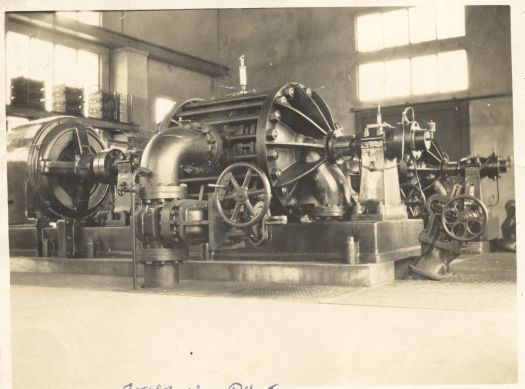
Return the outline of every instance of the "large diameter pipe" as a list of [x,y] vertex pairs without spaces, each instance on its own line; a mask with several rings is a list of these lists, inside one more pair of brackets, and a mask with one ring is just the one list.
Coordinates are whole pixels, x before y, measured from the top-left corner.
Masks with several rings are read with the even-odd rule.
[[163,185],[180,185],[179,173],[181,164],[192,164],[206,168],[209,168],[209,162],[217,156],[217,148],[209,147],[216,142],[216,137],[211,133],[206,133],[205,131],[192,129],[181,127],[177,127],[164,130],[157,134],[150,140],[143,153],[140,166],[146,168],[153,173],[147,177],[143,178],[143,184],[148,186]]

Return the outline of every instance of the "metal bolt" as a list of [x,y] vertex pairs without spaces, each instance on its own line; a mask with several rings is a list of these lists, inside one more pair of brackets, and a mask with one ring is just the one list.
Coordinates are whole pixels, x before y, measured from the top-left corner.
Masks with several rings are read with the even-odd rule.
[[267,138],[270,142],[271,141],[277,140],[278,136],[278,130],[276,129],[271,129],[267,131]]
[[277,159],[279,155],[278,151],[274,149],[268,152],[267,156],[269,160],[275,160]]
[[286,105],[288,104],[288,101],[286,97],[284,96],[280,96],[282,97],[277,98],[277,101],[279,104]]
[[273,169],[271,174],[273,178],[277,178],[281,177],[282,173],[283,172],[279,169],[275,168],[276,169]]
[[284,89],[284,94],[292,98],[294,97],[294,95],[295,91],[293,87],[288,87]]
[[273,112],[270,115],[270,120],[275,120],[277,121],[281,119],[281,115],[280,111],[277,110]]
[[281,193],[284,195],[286,195],[288,193],[288,189],[286,187],[282,187],[281,189]]
[[311,97],[312,91],[310,88],[306,88],[305,91],[306,95],[309,97]]

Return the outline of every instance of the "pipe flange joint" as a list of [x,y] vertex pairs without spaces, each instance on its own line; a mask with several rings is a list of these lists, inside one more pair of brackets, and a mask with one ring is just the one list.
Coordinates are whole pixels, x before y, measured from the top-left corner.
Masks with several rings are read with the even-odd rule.
[[148,200],[171,199],[182,199],[187,198],[187,186],[184,184],[180,185],[168,185],[146,186],[142,187],[138,190],[137,197],[142,200]]
[[186,260],[188,256],[188,247],[177,247],[175,248],[147,248],[137,249],[136,253],[138,261],[142,263],[169,263],[182,262]]

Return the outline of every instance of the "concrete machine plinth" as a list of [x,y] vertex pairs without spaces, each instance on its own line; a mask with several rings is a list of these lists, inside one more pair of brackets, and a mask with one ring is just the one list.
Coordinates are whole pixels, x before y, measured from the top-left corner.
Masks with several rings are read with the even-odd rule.
[[352,235],[358,244],[358,263],[379,263],[398,260],[421,255],[421,249],[418,237],[423,228],[423,221],[419,219],[399,219],[401,220],[344,222],[338,221],[327,221],[310,223],[279,225],[273,226],[272,235],[272,240],[267,246],[255,249],[247,245],[246,249],[224,250],[215,250],[215,259],[227,260],[256,259],[284,261],[314,261],[318,262],[335,261],[344,262],[345,240]]
[[[300,262],[291,263],[254,261],[188,261],[180,265],[180,280],[221,281],[228,281],[301,285],[329,285],[369,287],[394,283],[395,277],[394,262],[350,265],[345,264]],[[11,272],[66,273],[132,277],[132,263],[130,259],[108,258],[84,259],[28,257],[11,257]],[[143,276],[143,266],[139,265],[139,276]]]
[[[352,222],[329,221],[304,224],[274,226],[272,240],[266,247],[255,249],[249,246],[233,250],[218,250],[213,253],[213,261],[189,260],[180,265],[179,273],[180,280],[231,281],[263,283],[318,285],[371,286],[395,283],[395,263],[404,259],[420,255],[420,246],[417,236],[422,227],[422,220],[401,219],[388,221]],[[11,258],[11,270],[15,272],[48,272],[126,276],[132,276],[132,264],[130,258],[66,258],[25,256]],[[357,252],[355,264],[344,264],[345,240],[349,235],[355,237]],[[126,236],[128,232],[123,229],[118,231],[122,238],[119,243],[126,245]],[[139,264],[139,274],[144,276],[143,265]],[[83,229],[86,233],[91,230]]]

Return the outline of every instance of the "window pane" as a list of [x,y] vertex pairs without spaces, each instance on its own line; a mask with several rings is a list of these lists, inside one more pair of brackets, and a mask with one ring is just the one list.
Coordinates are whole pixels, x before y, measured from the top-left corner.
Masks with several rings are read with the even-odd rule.
[[29,64],[30,40],[29,36],[8,31],[6,41],[6,60],[7,74],[9,79],[21,76],[27,76],[29,73]]
[[359,98],[363,101],[376,101],[384,98],[384,62],[377,62],[375,63],[371,63],[359,65]]
[[410,63],[409,59],[403,59],[399,60],[389,61],[385,62],[385,97],[398,97],[410,95]]
[[90,91],[98,89],[99,83],[99,56],[95,53],[83,50],[78,50],[77,57],[78,85],[86,90],[90,90]]
[[174,100],[166,98],[161,97],[157,97],[155,101],[155,119],[156,123],[160,123],[164,118],[170,111],[174,106],[176,103]]
[[407,9],[401,9],[399,10],[386,12],[382,14],[382,23],[373,25],[374,29],[383,30],[383,39],[384,47],[392,47],[406,45],[409,43],[408,32],[408,16]]
[[53,74],[53,43],[33,38],[30,42],[30,65],[29,74],[32,79],[44,80]]
[[100,26],[100,16],[99,12],[87,11],[81,11],[77,13],[77,20],[80,22],[96,26]]
[[382,23],[381,13],[375,13],[357,17],[356,29],[357,39],[357,45],[358,51],[363,52],[378,50],[383,48],[382,31],[381,23]]
[[78,84],[77,80],[76,57],[76,50],[72,48],[60,45],[55,45],[54,72],[54,84],[57,85],[65,84],[74,87]]
[[20,34],[9,31],[6,36],[6,81],[5,85],[6,95],[6,102],[9,106],[11,99],[11,79],[21,76],[27,76],[29,69],[29,36]]
[[436,55],[430,55],[428,56],[415,57],[411,59],[412,82],[412,94],[419,95],[438,92],[437,61]]
[[444,39],[463,36],[465,35],[465,7],[461,5],[457,5],[446,2],[441,2],[436,5],[436,19],[437,39]]
[[78,13],[76,12],[68,12],[62,11],[60,12],[56,12],[56,15],[61,18],[66,18],[74,20],[77,20],[78,18]]
[[438,53],[439,75],[439,92],[446,92],[464,90],[468,88],[468,67],[466,51],[464,50],[460,50],[456,51]]
[[419,6],[417,7],[413,7],[409,9],[410,40],[411,43],[416,43],[434,40],[436,39],[435,13],[433,7],[429,6]]
[[66,18],[74,20],[87,24],[98,26],[100,26],[100,13],[92,11],[75,11],[73,12],[56,12],[56,15],[61,18]]
[[30,43],[30,62],[29,77],[33,79],[44,81],[45,103],[46,110],[51,111],[52,107],[53,68],[53,45],[51,42],[45,41],[39,39],[31,38]]
[[84,114],[88,115],[88,104],[87,102],[91,93],[99,89],[99,55],[95,53],[83,50],[78,50],[77,54],[78,84],[79,87],[83,88],[84,96]]

